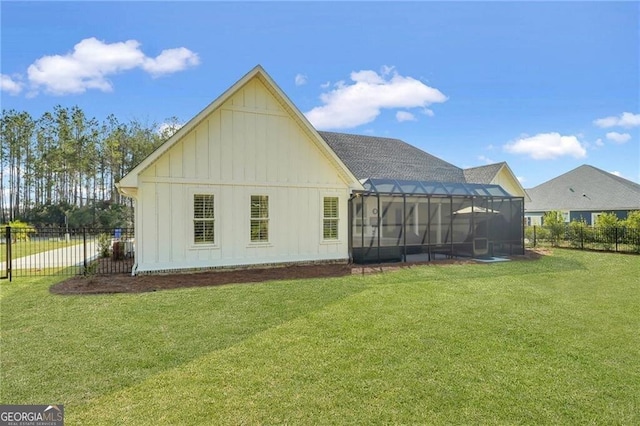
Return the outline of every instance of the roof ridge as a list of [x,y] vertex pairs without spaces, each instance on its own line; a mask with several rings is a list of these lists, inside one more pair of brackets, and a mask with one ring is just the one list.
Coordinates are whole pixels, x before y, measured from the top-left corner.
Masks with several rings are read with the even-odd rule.
[[508,163],[506,161],[502,161],[500,162],[492,163],[484,165],[465,168],[462,170],[470,170],[482,168],[487,168],[492,166],[496,166],[500,165],[501,166]]
[[588,165],[584,165],[590,167],[593,169],[609,178],[627,186],[629,186],[634,189],[640,189],[640,184],[637,183],[630,180],[606,171],[605,171],[594,166]]

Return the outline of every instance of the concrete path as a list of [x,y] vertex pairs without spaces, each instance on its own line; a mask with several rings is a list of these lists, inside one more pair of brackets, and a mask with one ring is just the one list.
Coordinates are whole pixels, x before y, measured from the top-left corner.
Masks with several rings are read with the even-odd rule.
[[[34,269],[57,268],[83,265],[85,253],[82,242],[80,244],[47,251],[15,259],[12,262],[12,270],[29,269]],[[87,261],[93,260],[97,255],[97,245],[95,241],[87,241],[86,248],[86,253]],[[6,272],[6,262],[0,262],[0,273]]]

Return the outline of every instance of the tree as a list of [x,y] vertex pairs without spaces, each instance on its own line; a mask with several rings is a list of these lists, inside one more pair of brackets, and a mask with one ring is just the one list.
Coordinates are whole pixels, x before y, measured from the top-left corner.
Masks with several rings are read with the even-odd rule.
[[0,224],[17,219],[25,219],[37,226],[47,225],[62,226],[65,218],[71,217],[74,223],[85,225],[89,223],[125,224],[130,223],[132,200],[120,196],[114,185],[118,181],[180,127],[178,120],[172,117],[162,133],[158,131],[159,126],[135,120],[125,123],[119,121],[114,115],[109,115],[101,124],[94,118],[88,118],[79,106],[67,107],[57,105],[52,109],[34,121],[28,113],[3,109],[0,122]]

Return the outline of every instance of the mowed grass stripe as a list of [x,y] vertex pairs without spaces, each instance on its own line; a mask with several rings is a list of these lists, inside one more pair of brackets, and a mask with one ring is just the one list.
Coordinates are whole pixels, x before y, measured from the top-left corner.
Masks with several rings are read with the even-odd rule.
[[344,282],[336,279],[288,281],[258,284],[203,288],[193,288],[142,294],[86,296],[61,296],[49,294],[48,289],[55,279],[47,277],[0,284],[0,323],[1,337],[0,402],[5,403],[38,403],[42,401],[63,401],[70,409],[90,399],[134,385],[151,376],[187,363],[203,355],[235,344],[257,333],[318,309],[363,288],[362,281]]
[[539,262],[420,268],[365,277],[369,287],[316,310],[260,332],[236,344],[199,357],[188,364],[157,374],[134,386],[97,398],[69,413],[69,420],[81,424],[225,424],[448,423],[523,423],[527,424],[638,423],[640,385],[639,292],[637,257],[570,252],[560,252]]

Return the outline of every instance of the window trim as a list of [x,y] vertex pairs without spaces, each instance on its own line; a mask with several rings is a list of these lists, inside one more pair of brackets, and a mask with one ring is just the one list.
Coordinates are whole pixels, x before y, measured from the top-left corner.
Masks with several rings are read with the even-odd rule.
[[[348,231],[341,229],[342,224],[344,221],[344,197],[341,196],[341,193],[333,192],[321,192],[319,195],[319,206],[318,210],[319,226],[319,243],[322,245],[342,244],[345,237],[344,233],[348,234]],[[337,219],[337,238],[333,239],[326,239],[324,236],[324,223],[325,219]],[[337,218],[325,218],[324,203],[325,198],[336,198],[338,203],[337,208]]]
[[[188,207],[187,228],[185,235],[188,240],[187,247],[191,250],[212,249],[216,249],[220,247],[221,236],[219,232],[219,224],[220,220],[219,215],[219,210],[218,206],[220,202],[220,198],[218,192],[206,187],[193,187],[188,190]],[[195,242],[195,223],[197,219],[195,217],[195,208],[194,204],[196,195],[205,195],[213,197],[213,229],[214,237],[213,242],[205,242],[199,243]]]
[[[324,195],[321,197],[322,203],[321,202],[322,218],[321,227],[322,239],[323,242],[335,242],[340,240],[340,197],[333,195]],[[325,230],[325,224],[329,223],[329,221],[335,221],[335,237],[326,237]],[[336,204],[335,207],[335,216],[327,216],[326,203],[328,199],[334,199]]]
[[[250,246],[262,246],[271,245],[271,205],[270,194],[266,193],[261,193],[259,194],[250,194],[249,199],[249,228],[248,233]],[[254,221],[266,222],[267,226],[267,232],[266,240],[254,240],[252,234],[252,226]],[[266,216],[254,217],[253,214],[253,197],[265,197],[267,206],[266,207]]]

